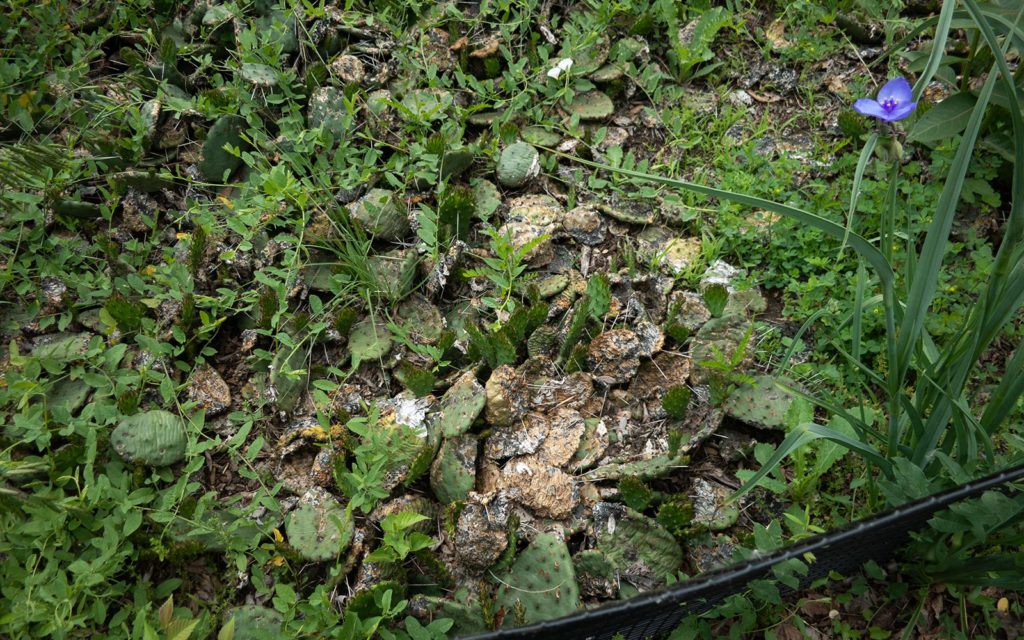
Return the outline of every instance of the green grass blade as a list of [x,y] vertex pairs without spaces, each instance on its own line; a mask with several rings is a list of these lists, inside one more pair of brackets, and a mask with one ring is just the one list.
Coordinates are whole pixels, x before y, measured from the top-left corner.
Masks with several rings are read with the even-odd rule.
[[751,490],[787,457],[802,446],[819,439],[827,439],[859,454],[871,462],[879,466],[888,476],[889,470],[889,463],[877,450],[861,441],[829,428],[818,424],[809,422],[796,426],[779,446],[770,459],[738,490],[728,498],[727,502],[733,502],[747,493]]
[[856,168],[852,187],[849,207],[847,217],[847,222],[840,252],[841,254],[847,243],[847,236],[852,232],[857,203],[859,199],[861,189],[860,188],[864,173],[872,158],[875,147],[877,144],[879,136],[877,132],[871,134],[867,140],[860,154]]
[[935,34],[931,52],[925,67],[914,86],[913,95],[915,100],[919,100],[924,90],[928,85],[941,64],[945,49],[945,45],[953,18],[957,0],[944,0],[936,25]]
[[904,378],[909,367],[912,353],[923,329],[925,316],[934,296],[950,230],[956,213],[956,209],[984,115],[995,84],[996,76],[993,66],[954,158],[923,246],[921,250],[915,279],[911,284],[896,344],[895,361],[890,362],[890,373],[898,381]]

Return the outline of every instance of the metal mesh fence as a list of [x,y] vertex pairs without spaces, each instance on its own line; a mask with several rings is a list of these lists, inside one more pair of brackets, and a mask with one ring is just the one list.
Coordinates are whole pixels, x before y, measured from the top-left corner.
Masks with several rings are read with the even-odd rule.
[[[956,502],[978,496],[989,489],[1004,488],[1007,483],[1024,478],[1024,464],[915,501],[735,565],[730,565],[664,589],[557,619],[522,627],[472,636],[466,640],[609,640],[619,634],[627,640],[640,640],[671,632],[684,617],[705,612],[731,595],[744,592],[750,581],[772,577],[772,567],[788,560],[811,558],[806,575],[795,575],[799,580],[798,590],[833,571],[847,576],[869,560],[884,562],[906,543],[910,532],[921,528],[936,513]],[[787,593],[795,590],[779,584],[780,592]]]

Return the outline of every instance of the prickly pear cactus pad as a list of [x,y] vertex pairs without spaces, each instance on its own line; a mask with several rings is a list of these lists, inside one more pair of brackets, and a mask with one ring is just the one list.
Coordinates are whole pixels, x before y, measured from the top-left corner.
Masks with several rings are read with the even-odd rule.
[[382,320],[367,317],[352,327],[348,344],[353,367],[357,367],[362,362],[381,359],[391,348],[392,344],[390,331]]
[[499,158],[496,170],[498,180],[504,187],[517,188],[523,185],[529,180],[538,175],[540,168],[539,154],[535,148],[526,142],[516,142],[503,150]]
[[115,451],[129,462],[159,467],[177,463],[185,457],[187,438],[184,421],[181,417],[163,410],[152,410],[128,417],[119,424],[110,437],[111,444]]
[[[785,417],[795,397],[780,387],[770,375],[755,377],[753,384],[747,383],[739,387],[728,396],[723,404],[727,414],[741,421],[764,428],[784,429],[787,425]],[[796,385],[793,381],[787,380],[787,384]]]
[[591,91],[577,94],[567,108],[570,114],[574,115],[578,115],[581,120],[598,120],[606,118],[612,115],[614,108],[613,102],[607,95],[600,91]]
[[379,240],[394,241],[400,240],[410,232],[410,222],[403,208],[399,208],[395,192],[384,189],[371,189],[368,193],[350,206],[351,217],[368,234]]
[[225,612],[225,623],[234,618],[234,633],[233,640],[279,640],[284,638],[280,630],[283,619],[280,613],[271,608],[254,605],[248,605],[233,608]]
[[[692,338],[691,351],[691,357],[694,363],[715,360],[715,348],[726,358],[731,358],[743,341],[751,324],[743,315],[727,315],[719,318],[713,318],[705,323]],[[690,378],[696,383],[703,383],[708,381],[710,368],[695,365]],[[753,362],[753,355],[749,347],[738,366],[742,370],[749,368]]]
[[435,494],[439,501],[446,504],[465,499],[475,483],[477,448],[477,440],[471,436],[460,436],[443,442],[430,471],[430,482]]
[[323,87],[316,90],[310,97],[309,103],[308,118],[310,127],[317,127],[321,125],[338,139],[347,135],[353,124],[352,116],[346,110],[344,92],[334,87]]
[[[525,624],[548,620],[571,614],[580,606],[579,593],[574,567],[565,542],[554,533],[540,533],[527,548],[520,553],[511,569],[500,578],[501,584],[496,595],[496,605],[510,612],[516,609],[518,604],[523,611]],[[510,626],[514,616],[505,615],[505,626]]]
[[208,131],[206,140],[203,146],[201,159],[198,164],[198,168],[204,178],[212,182],[219,182],[224,179],[225,173],[229,174],[242,165],[242,160],[227,150],[224,146],[239,147],[243,145],[241,134],[246,125],[245,119],[239,116],[228,114],[220,117]]
[[307,385],[308,379],[308,373],[306,369],[306,355],[304,351],[282,346],[271,363],[269,378],[276,392],[277,406],[284,411],[290,411],[294,409]]
[[440,402],[440,410],[439,429],[442,436],[450,438],[466,433],[484,408],[487,402],[487,395],[485,390],[476,379],[474,371],[470,370],[461,376],[444,395]]
[[[354,532],[354,524],[344,509],[331,496],[321,489],[313,488],[306,492],[300,500],[300,505],[287,516],[286,529],[288,543],[300,554],[310,561],[319,562],[334,559],[341,553],[351,540]],[[335,522],[335,518],[341,523],[342,528]]]
[[673,536],[656,521],[621,505],[600,503],[594,507],[595,533],[598,537],[597,549],[606,554],[618,568],[622,579],[641,589],[651,589],[663,584],[669,575],[673,575],[681,567],[683,560],[682,550]]

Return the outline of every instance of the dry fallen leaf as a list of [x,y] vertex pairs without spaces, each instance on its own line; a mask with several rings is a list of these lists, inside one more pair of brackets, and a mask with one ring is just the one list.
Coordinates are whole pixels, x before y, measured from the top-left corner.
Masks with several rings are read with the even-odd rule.
[[479,58],[485,58],[498,53],[499,47],[501,41],[499,36],[491,35],[488,39],[481,43],[477,49],[468,54],[470,57]]

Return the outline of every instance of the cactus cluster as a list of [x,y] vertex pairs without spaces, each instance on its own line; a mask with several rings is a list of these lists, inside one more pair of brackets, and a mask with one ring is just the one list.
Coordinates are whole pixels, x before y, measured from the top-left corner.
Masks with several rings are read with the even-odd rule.
[[[580,607],[579,593],[574,566],[565,542],[553,533],[538,534],[530,545],[520,553],[512,567],[501,578],[501,585],[495,597],[495,604],[510,612],[519,608],[523,613],[523,623],[528,624],[569,615]],[[513,616],[505,615],[505,626],[510,625]]]
[[111,445],[117,453],[129,462],[158,467],[167,466],[181,461],[185,456],[187,441],[185,425],[181,417],[163,410],[152,410],[128,417],[117,426],[110,437]]
[[336,139],[341,138],[347,135],[353,124],[351,115],[345,105],[345,95],[343,91],[333,87],[321,87],[313,92],[310,97],[307,117],[310,127],[317,127],[322,125],[324,129],[332,133]]

